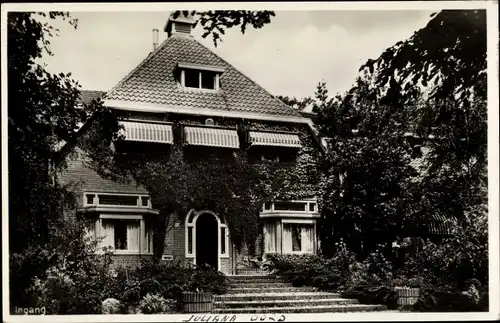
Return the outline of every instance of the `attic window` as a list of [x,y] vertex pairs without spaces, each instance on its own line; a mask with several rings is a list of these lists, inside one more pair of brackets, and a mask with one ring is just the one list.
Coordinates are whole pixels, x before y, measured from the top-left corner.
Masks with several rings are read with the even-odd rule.
[[180,81],[182,86],[188,88],[204,89],[209,90],[218,90],[219,86],[219,73],[211,71],[205,71],[193,69],[181,69],[181,77]]
[[186,88],[191,88],[209,90],[218,90],[220,86],[220,82],[219,81],[220,75],[224,72],[223,68],[214,67],[195,64],[184,64],[178,63],[179,72],[180,80],[179,80],[181,85]]

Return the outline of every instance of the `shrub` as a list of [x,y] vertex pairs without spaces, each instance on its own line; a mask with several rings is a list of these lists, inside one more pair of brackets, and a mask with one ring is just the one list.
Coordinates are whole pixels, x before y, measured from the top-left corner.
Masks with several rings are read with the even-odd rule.
[[157,262],[148,260],[143,262],[131,275],[135,276],[140,281],[139,286],[141,298],[147,296],[147,294],[158,295],[166,299],[174,300],[178,304],[175,306],[180,307],[179,301],[183,292],[209,292],[215,294],[223,294],[229,289],[229,282],[225,275],[207,266],[194,266],[188,262],[180,261]]
[[55,263],[56,259],[55,253],[46,246],[40,246],[36,247],[29,247],[22,253],[14,253],[9,256],[9,271],[10,279],[9,283],[10,301],[11,307],[36,307],[35,303],[36,301],[29,291],[31,285],[35,277],[39,277],[39,281],[43,281],[47,278],[46,269]]
[[369,254],[363,263],[366,267],[368,274],[373,275],[382,279],[383,280],[387,280],[393,278],[393,267],[392,262],[388,260],[382,252],[375,251]]
[[172,312],[175,308],[175,300],[167,300],[158,294],[152,294],[148,293],[140,302],[139,308],[141,309],[142,313],[147,314],[167,313]]
[[300,255],[293,255],[287,254],[283,255],[277,254],[269,254],[265,257],[272,263],[272,268],[276,270],[277,274],[281,276],[288,282],[292,283],[293,286],[312,286],[324,290],[335,290],[343,283],[346,278],[346,274],[351,263],[355,261],[355,255],[347,249],[342,242],[338,251],[332,258],[327,259],[319,257],[315,255],[308,254]]
[[193,269],[190,276],[188,281],[183,287],[183,292],[209,292],[215,294],[223,294],[227,291],[229,287],[229,283],[225,275],[215,270],[209,266],[204,266],[200,267],[197,267]]
[[365,304],[382,304],[386,305],[388,309],[395,309],[397,306],[397,294],[394,290],[391,284],[387,282],[377,281],[363,281],[355,284],[349,285],[349,287],[341,293],[343,297],[349,298],[353,298],[358,299],[360,303]]
[[102,302],[102,314],[117,314],[120,312],[121,308],[121,304],[119,301],[119,300],[112,298],[108,298]]
[[103,300],[113,296],[109,292],[115,283],[114,278],[109,272],[110,258],[95,253],[97,241],[85,235],[84,226],[77,221],[73,223],[65,223],[53,238],[53,247],[52,251],[55,255],[54,265],[43,275],[32,279],[30,288],[27,289],[26,295],[36,307],[45,307],[49,314],[100,314]]
[[38,278],[35,278],[31,287],[27,292],[33,299],[37,307],[45,307],[48,314],[101,314],[102,301],[106,299],[108,295],[106,290],[107,282],[111,278],[104,275],[90,275],[83,271],[79,273],[72,273],[72,278],[68,275],[61,273],[52,278],[42,280]]
[[489,311],[489,298],[487,290],[480,290],[479,292],[473,284],[466,290],[462,291],[448,287],[433,289],[425,289],[421,291],[421,295],[418,301],[413,308],[414,311],[429,312],[454,312],[477,311]]

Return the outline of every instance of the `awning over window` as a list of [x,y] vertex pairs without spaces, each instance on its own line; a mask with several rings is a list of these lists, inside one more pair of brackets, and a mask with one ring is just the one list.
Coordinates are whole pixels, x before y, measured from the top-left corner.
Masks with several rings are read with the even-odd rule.
[[434,215],[432,220],[429,224],[429,233],[437,235],[448,235],[452,234],[454,226],[456,225],[456,219],[454,218],[446,218],[445,216],[439,215]]
[[185,140],[188,145],[205,146],[231,148],[235,149],[239,148],[239,138],[236,130],[226,129],[213,128],[197,127],[184,127],[185,136]]
[[249,139],[251,146],[274,146],[287,147],[298,148],[302,147],[299,136],[295,134],[274,133],[270,132],[265,132],[249,131]]
[[167,124],[162,124],[148,123],[125,121],[120,121],[120,123],[124,128],[122,131],[127,141],[152,142],[158,143],[173,144],[173,137],[172,126]]

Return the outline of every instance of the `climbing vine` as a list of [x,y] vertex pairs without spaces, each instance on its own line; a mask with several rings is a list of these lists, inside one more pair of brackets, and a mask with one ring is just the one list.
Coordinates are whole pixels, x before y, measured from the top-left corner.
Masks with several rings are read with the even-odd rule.
[[150,193],[154,207],[160,211],[154,241],[157,256],[162,253],[166,229],[174,214],[182,221],[191,209],[209,209],[215,212],[227,223],[233,243],[239,248],[244,244],[252,248],[261,230],[259,213],[265,201],[275,199],[298,199],[318,196],[317,192],[319,177],[316,164],[320,153],[306,126],[302,126],[220,118],[214,118],[218,126],[236,128],[240,136],[244,136],[247,130],[269,129],[283,131],[297,130],[304,147],[300,149],[294,160],[283,162],[273,162],[257,160],[251,156],[253,152],[243,140],[241,149],[235,150],[185,146],[181,138],[183,124],[202,124],[204,118],[168,115],[163,119],[171,122],[175,140],[172,146],[143,143],[131,143],[115,138],[115,152],[111,154],[102,154],[103,149],[94,147],[110,144],[110,140],[103,140],[102,136],[109,138],[109,130],[97,124],[89,134],[84,142],[84,146],[92,157],[92,167],[105,177],[124,182],[134,182],[147,189]]

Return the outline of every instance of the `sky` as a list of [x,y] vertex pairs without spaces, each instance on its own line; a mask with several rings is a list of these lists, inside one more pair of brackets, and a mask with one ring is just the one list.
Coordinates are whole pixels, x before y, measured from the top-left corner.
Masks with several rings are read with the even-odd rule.
[[[318,83],[325,80],[330,94],[341,93],[349,89],[358,74],[359,67],[369,59],[378,57],[387,48],[402,40],[409,38],[413,33],[426,25],[434,11],[415,10],[369,11],[354,10],[350,11],[318,10],[314,11],[275,11],[276,16],[271,18],[271,23],[260,29],[249,28],[243,35],[238,28],[229,29],[221,42],[215,49],[211,36],[203,40],[200,25],[193,31],[194,37],[274,95],[283,95],[300,98],[313,95]],[[41,62],[47,65],[47,70],[54,73],[70,72],[85,90],[109,90],[148,55],[153,46],[152,29],[157,28],[160,32],[160,43],[167,38],[163,28],[171,12],[72,12],[72,16],[78,19],[78,26],[76,30],[63,21],[53,24],[60,29],[59,36],[51,40],[52,57],[44,57]]]

